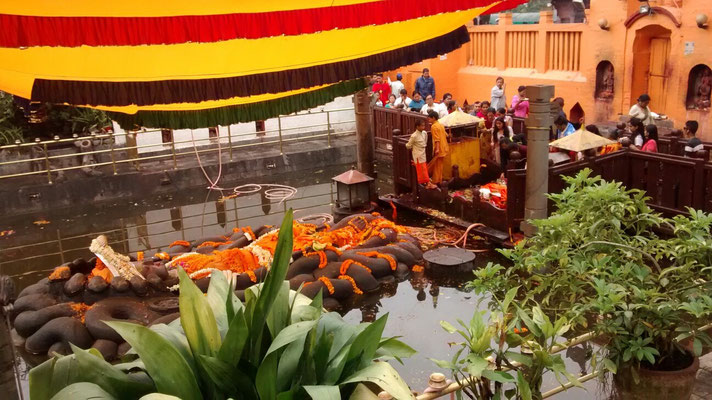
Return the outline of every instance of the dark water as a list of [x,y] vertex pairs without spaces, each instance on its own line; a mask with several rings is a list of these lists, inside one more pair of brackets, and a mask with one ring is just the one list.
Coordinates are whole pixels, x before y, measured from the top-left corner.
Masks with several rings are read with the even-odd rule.
[[[319,213],[330,213],[334,195],[330,178],[351,166],[342,166],[327,170],[311,171],[294,176],[271,176],[260,182],[221,182],[222,187],[231,187],[246,183],[279,183],[295,186],[298,190],[296,197],[281,203],[268,200],[258,194],[247,195],[221,202],[217,201],[224,193],[199,188],[157,197],[102,204],[83,209],[55,210],[24,216],[0,216],[0,230],[15,230],[13,235],[0,237],[0,274],[12,276],[19,290],[45,276],[56,266],[79,257],[91,257],[87,247],[92,239],[99,234],[106,234],[114,249],[123,253],[144,251],[148,254],[164,250],[175,240],[189,240],[203,236],[221,234],[236,226],[279,224],[287,208],[294,208],[296,218]],[[452,353],[448,343],[460,340],[454,335],[447,334],[438,324],[442,319],[454,323],[458,318],[468,321],[477,307],[478,298],[464,288],[471,274],[443,279],[413,279],[385,288],[378,295],[364,296],[352,310],[345,312],[345,318],[354,323],[373,320],[384,313],[390,313],[385,335],[402,336],[402,340],[418,351],[415,356],[404,361],[406,365],[393,364],[409,384],[416,390],[422,390],[427,384],[428,375],[439,370],[428,358],[449,359]],[[577,389],[557,395],[556,399],[598,399],[597,382],[591,381],[585,385],[589,392]],[[0,348],[3,371],[10,371],[8,357],[9,347]],[[388,192],[388,171],[382,171],[378,186],[383,193]],[[478,254],[477,264],[482,265],[496,257],[496,252]],[[26,366],[22,364],[23,390],[27,399]],[[575,373],[581,369],[574,361],[567,359],[568,369]],[[557,385],[550,376],[545,385],[547,390]]]

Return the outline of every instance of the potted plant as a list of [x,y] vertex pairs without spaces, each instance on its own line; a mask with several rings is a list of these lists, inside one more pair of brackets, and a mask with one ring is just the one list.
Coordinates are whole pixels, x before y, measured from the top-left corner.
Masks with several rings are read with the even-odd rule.
[[[711,339],[699,329],[710,321],[712,302],[708,294],[712,277],[712,236],[710,232],[711,215],[689,209],[689,215],[667,220],[647,207],[645,193],[639,190],[626,190],[621,184],[590,176],[591,170],[584,170],[574,177],[566,177],[569,187],[559,194],[549,195],[556,209],[548,219],[533,221],[538,229],[536,235],[504,253],[513,263],[509,268],[493,264],[475,272],[474,286],[477,292],[490,292],[500,300],[511,287],[523,286],[517,297],[517,303],[530,309],[540,304],[544,312],[554,319],[561,316],[571,321],[575,330],[592,331],[606,339],[603,351],[595,356],[593,363],[602,363],[605,368],[617,374],[616,382],[625,399],[687,399],[692,390],[697,357]],[[650,375],[654,382],[645,381]]]
[[349,398],[354,393],[368,393],[362,382],[371,382],[399,399],[410,399],[413,395],[390,364],[379,360],[409,356],[415,351],[395,338],[382,338],[387,314],[370,324],[349,325],[338,314],[324,312],[319,295],[313,300],[289,289],[288,282],[284,281],[292,250],[292,214],[290,209],[282,224],[273,263],[264,283],[248,289],[244,305],[235,297],[228,282],[222,273],[213,273],[207,294],[203,294],[186,274],[180,269],[180,318],[168,325],[160,324],[150,327],[124,322],[108,322],[131,346],[137,356],[118,365],[107,364],[96,350],[84,350],[74,347],[72,355],[53,358],[30,371],[30,395],[33,400],[56,399],[192,399],[213,398],[270,399]]
[[448,333],[458,333],[465,341],[454,344],[459,347],[450,361],[442,360],[432,360],[442,368],[449,369],[465,394],[471,399],[480,400],[505,399],[530,400],[542,398],[542,378],[545,372],[552,372],[562,385],[567,381],[579,386],[579,382],[573,375],[566,371],[564,362],[560,355],[552,354],[554,347],[563,345],[562,340],[570,327],[565,317],[552,322],[537,306],[529,312],[514,305],[513,301],[519,288],[515,287],[509,290],[502,301],[495,300],[492,304],[489,320],[485,321],[483,311],[477,310],[468,324],[458,319],[459,329],[445,321],[441,321],[441,325]]

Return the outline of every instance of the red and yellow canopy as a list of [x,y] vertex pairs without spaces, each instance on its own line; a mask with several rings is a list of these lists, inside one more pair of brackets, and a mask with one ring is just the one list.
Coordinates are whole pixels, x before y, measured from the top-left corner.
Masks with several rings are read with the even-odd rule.
[[54,0],[11,1],[0,3],[0,90],[35,101],[89,106],[128,115],[123,122],[164,127],[193,127],[261,119],[314,106],[353,92],[364,86],[360,77],[379,71],[389,70],[454,50],[470,39],[463,25],[479,14],[496,12],[516,5],[526,0],[433,0],[429,1],[389,0],[272,0],[260,2],[241,0],[121,0],[73,0],[67,3]]

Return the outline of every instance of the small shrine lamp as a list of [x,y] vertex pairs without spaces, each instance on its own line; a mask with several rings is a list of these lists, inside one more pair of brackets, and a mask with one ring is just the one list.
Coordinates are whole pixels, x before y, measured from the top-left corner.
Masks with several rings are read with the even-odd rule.
[[374,179],[360,172],[354,168],[332,178],[337,187],[337,198],[334,207],[334,213],[336,217],[350,215],[357,213],[372,211],[371,199],[372,197],[372,183]]

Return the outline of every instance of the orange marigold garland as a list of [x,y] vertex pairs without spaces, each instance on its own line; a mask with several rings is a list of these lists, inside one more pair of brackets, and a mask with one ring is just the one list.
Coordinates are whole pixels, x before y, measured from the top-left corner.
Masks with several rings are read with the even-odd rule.
[[305,250],[302,250],[303,255],[306,257],[314,256],[318,256],[319,258],[319,263],[318,268],[323,268],[327,265],[328,261],[328,259],[325,252],[323,251],[309,252],[305,252]]
[[85,313],[92,307],[84,303],[70,303],[69,305],[71,309],[72,309],[74,313],[74,317],[78,319],[83,323],[85,322]]
[[318,280],[322,282],[324,284],[328,291],[330,295],[333,295],[334,293],[334,288],[332,283],[330,282],[329,278],[323,276],[318,278]]
[[369,252],[359,252],[356,254],[361,255],[368,257],[375,257],[383,259],[388,261],[391,269],[395,271],[397,267],[397,263],[394,257],[392,255],[376,252],[378,251],[373,251]]
[[230,244],[233,242],[229,241],[221,242],[209,241],[207,241],[197,246],[197,248],[210,247],[216,247],[222,245]]
[[165,261],[170,260],[171,257],[165,252],[159,252],[154,254],[154,257],[156,257],[160,259]]
[[339,256],[343,255],[342,254],[342,251],[332,245],[326,245],[324,249],[325,250],[329,250],[335,253]]
[[243,228],[243,231],[246,237],[251,241],[253,241],[257,239],[256,235],[255,234],[252,230],[250,226],[247,226]]
[[62,275],[64,271],[69,272],[70,268],[67,266],[62,266],[55,268],[51,274],[50,273],[49,279],[50,281],[62,279]]
[[423,272],[424,270],[423,266],[417,265],[415,265],[412,267],[412,271],[415,272]]
[[363,293],[363,291],[359,289],[356,283],[353,278],[347,275],[341,275],[337,278],[341,280],[346,280],[350,282],[353,288],[354,293],[358,295],[364,294]]
[[144,257],[144,252],[142,251],[138,251],[136,257],[138,262],[139,261],[143,261]]
[[318,266],[319,268],[323,268],[327,265],[328,261],[326,254],[324,251],[318,251],[317,253],[319,256],[320,262]]
[[177,246],[191,247],[190,242],[182,240],[178,240],[173,242],[169,245],[169,249],[170,248]]
[[257,278],[254,272],[250,270],[246,271],[246,272],[248,276],[253,283],[257,283]]
[[363,268],[369,272],[370,273],[371,273],[371,269],[364,265],[358,262],[351,259],[348,259],[342,263],[340,270],[340,275],[345,275],[350,267],[352,265],[356,265]]

